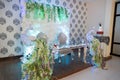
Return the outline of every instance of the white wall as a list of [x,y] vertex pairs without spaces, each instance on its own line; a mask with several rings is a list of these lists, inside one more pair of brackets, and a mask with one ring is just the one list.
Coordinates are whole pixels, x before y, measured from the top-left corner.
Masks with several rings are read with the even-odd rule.
[[96,1],[87,2],[87,10],[88,8],[87,12],[88,10],[87,15],[88,13],[87,26],[88,30],[92,27],[97,27],[100,21],[102,23],[104,30],[104,34],[105,36],[109,36],[110,38],[110,42],[108,46],[107,46],[104,44],[102,45],[104,50],[104,57],[106,57],[110,55],[111,45],[112,31],[113,27],[113,23],[114,9],[115,0],[94,0]]
[[[109,56],[111,51],[111,44],[112,36],[113,26],[114,12],[115,4],[115,0],[106,0],[106,6],[105,19],[105,25],[104,30],[105,34],[103,35],[110,36],[110,42],[108,46],[106,46],[108,47],[104,46],[104,49],[106,49],[104,52],[105,56]],[[105,53],[106,53],[106,54],[105,55]]]
[[98,27],[98,24],[101,23],[102,23],[103,27],[104,26],[105,16],[105,7],[106,1],[104,0],[93,0],[95,1],[91,1],[87,2],[87,14],[88,16],[87,21],[87,25],[88,29],[92,27]]

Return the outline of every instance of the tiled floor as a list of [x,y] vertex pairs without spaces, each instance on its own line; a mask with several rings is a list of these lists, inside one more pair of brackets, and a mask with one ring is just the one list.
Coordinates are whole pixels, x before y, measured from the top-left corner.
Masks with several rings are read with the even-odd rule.
[[118,57],[112,56],[112,59],[108,61],[107,62],[108,70],[103,70],[99,68],[90,67],[90,68],[84,70],[77,73],[71,75],[67,77],[60,79],[61,80],[120,80],[120,57]]

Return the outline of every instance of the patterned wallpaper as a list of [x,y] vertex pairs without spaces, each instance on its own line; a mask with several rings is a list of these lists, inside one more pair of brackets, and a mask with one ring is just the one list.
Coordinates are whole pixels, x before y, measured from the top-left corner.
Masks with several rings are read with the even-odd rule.
[[[20,3],[19,1],[21,0],[0,0],[0,57],[5,57],[10,56],[19,55],[23,53],[22,50],[21,42],[20,37],[20,32],[21,28],[20,23],[21,23],[20,12]],[[70,19],[70,38],[71,40],[75,40],[75,42],[79,42],[82,38],[84,38],[86,31],[86,17],[87,19],[86,11],[87,13],[86,3],[82,2],[78,0],[42,0],[40,1],[44,1],[49,4],[52,4],[65,7],[69,9],[71,14]]]
[[0,0],[0,57],[6,57],[11,56],[18,55],[22,54],[22,49],[20,37],[20,26],[21,20],[19,16],[20,14],[20,7],[19,0]]
[[86,3],[79,0],[45,0],[47,1],[43,1],[46,3],[55,5],[60,6],[62,6],[70,10],[71,15],[70,18],[70,40],[77,42],[77,43],[80,42],[81,39],[84,38],[86,31],[86,26],[87,12],[87,8]]

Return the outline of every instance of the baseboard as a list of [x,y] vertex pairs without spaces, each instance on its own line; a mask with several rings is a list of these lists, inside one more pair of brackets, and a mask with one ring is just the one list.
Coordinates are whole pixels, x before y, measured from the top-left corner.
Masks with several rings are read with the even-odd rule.
[[15,60],[20,60],[21,57],[23,57],[23,55],[19,55],[15,56],[12,56],[0,58],[0,62],[8,61]]
[[120,57],[120,55],[112,53],[110,54],[118,57]]

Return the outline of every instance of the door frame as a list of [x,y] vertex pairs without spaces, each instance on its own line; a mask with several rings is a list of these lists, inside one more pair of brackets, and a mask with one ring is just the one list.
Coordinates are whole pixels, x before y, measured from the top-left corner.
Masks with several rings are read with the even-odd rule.
[[117,44],[120,45],[120,43],[118,42],[114,42],[115,27],[116,17],[119,16],[120,16],[120,14],[116,14],[117,10],[117,5],[120,4],[120,1],[116,2],[115,3],[114,16],[113,27],[112,36],[111,49],[111,53],[109,54],[113,55],[118,56],[120,57],[120,55],[119,55],[115,53],[113,53],[113,44]]

